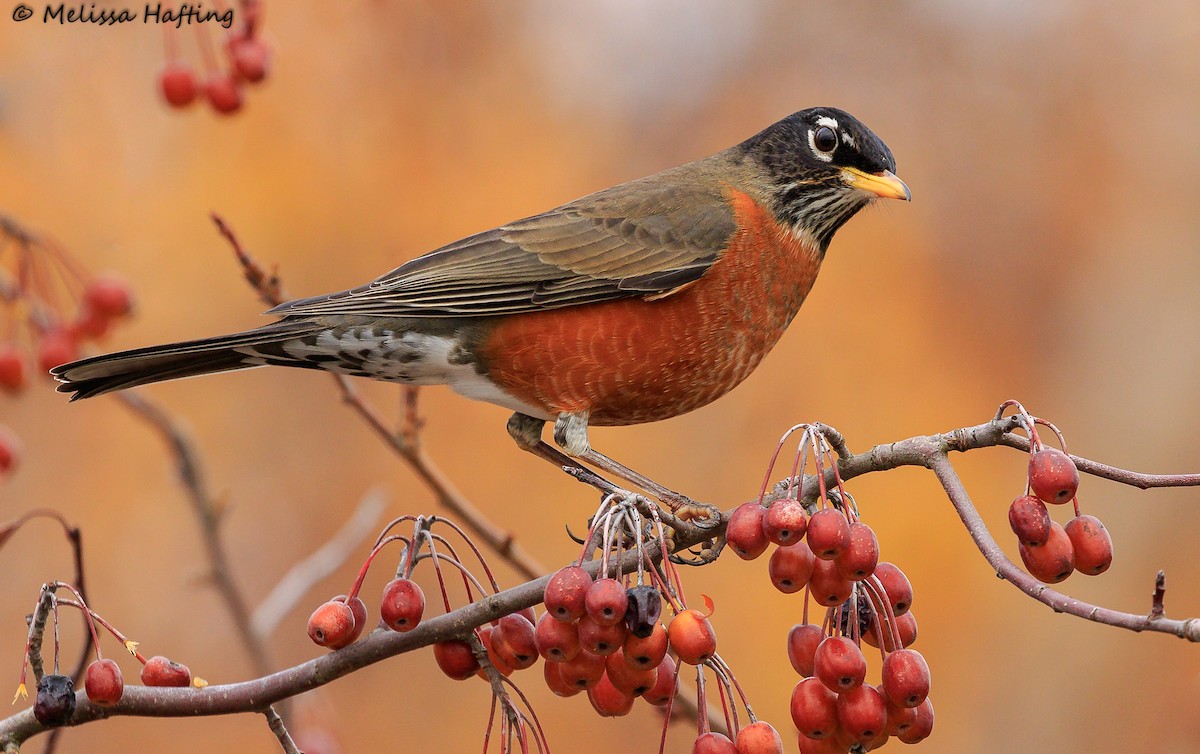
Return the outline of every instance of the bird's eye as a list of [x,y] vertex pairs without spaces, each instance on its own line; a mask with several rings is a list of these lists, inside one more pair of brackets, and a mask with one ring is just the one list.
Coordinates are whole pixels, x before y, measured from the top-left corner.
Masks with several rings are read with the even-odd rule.
[[828,154],[832,153],[838,146],[838,139],[835,131],[831,128],[827,126],[821,126],[815,132],[813,138],[813,144],[816,150],[823,153]]

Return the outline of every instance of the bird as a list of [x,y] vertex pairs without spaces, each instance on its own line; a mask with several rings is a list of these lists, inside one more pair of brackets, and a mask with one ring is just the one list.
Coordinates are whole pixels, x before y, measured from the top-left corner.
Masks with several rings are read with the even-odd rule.
[[309,368],[412,385],[446,384],[459,394],[513,410],[507,429],[523,449],[537,449],[545,422],[554,422],[554,439],[566,454],[638,483],[649,481],[590,447],[588,426],[629,425],[668,419],[711,403],[744,381],[777,343],[810,292],[836,231],[861,209],[880,197],[910,201],[910,188],[896,176],[894,156],[882,140],[851,114],[829,106],[798,110],[742,142],[713,155],[587,195],[550,210],[463,238],[417,257],[364,285],[339,292],[285,302],[266,312],[280,320],[245,332],[154,346],[87,358],[53,368],[59,391],[80,399],[154,382],[269,365]]

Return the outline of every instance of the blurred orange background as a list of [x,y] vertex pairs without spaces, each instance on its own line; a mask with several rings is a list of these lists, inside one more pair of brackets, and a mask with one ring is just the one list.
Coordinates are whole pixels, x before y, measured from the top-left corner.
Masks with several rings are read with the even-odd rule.
[[[432,2],[267,2],[264,29],[274,49],[272,74],[235,117],[168,109],[154,92],[164,44],[155,26],[17,23],[0,14],[0,210],[57,239],[94,270],[117,270],[137,289],[139,314],[102,343],[111,350],[254,327],[260,308],[207,217],[220,212],[261,261],[277,264],[293,297],[355,286],[441,243],[724,148],[801,107],[832,104],[856,114],[890,145],[915,200],[866,210],[838,233],[817,288],[783,341],[746,384],[712,406],[660,424],[593,431],[597,448],[690,495],[728,507],[754,496],[776,438],[792,422],[820,419],[841,429],[854,449],[985,421],[1010,396],[1063,427],[1074,452],[1139,471],[1199,471],[1200,295],[1200,5],[1187,2],[687,2]],[[1200,752],[1200,669],[1195,648],[1165,635],[1138,635],[1054,614],[993,576],[929,472],[902,470],[855,480],[850,486],[884,548],[915,583],[921,649],[933,669],[937,727],[922,752]],[[158,437],[111,398],[70,405],[44,381],[19,398],[0,397],[0,419],[23,438],[25,464],[0,486],[0,519],[52,505],[83,527],[93,605],[154,653],[170,654],[213,683],[250,678],[250,666],[216,593],[198,579],[206,567],[195,523]],[[371,487],[386,490],[389,515],[435,511],[431,494],[342,406],[328,377],[272,368],[143,389],[190,428],[213,486],[229,505],[223,528],[238,583],[255,604],[293,564],[327,540]],[[513,446],[504,429],[507,412],[433,388],[422,393],[427,449],[464,491],[549,567],[573,557],[563,524],[580,530],[596,495]],[[309,716],[347,751],[480,751],[488,707],[487,685],[444,680],[426,651],[376,665],[310,695]],[[1137,613],[1147,610],[1155,571],[1166,568],[1168,615],[1200,615],[1197,491],[1139,491],[1085,478],[1080,500],[1113,532],[1118,554],[1110,573],[1062,585],[1081,599]],[[796,747],[786,705],[795,678],[783,652],[786,629],[799,620],[800,600],[773,591],[764,563],[729,558],[686,575],[690,591],[714,596],[721,649],[762,715]],[[66,732],[63,751],[118,752],[142,741],[165,753],[280,750],[258,715],[192,720],[117,719]],[[55,529],[34,524],[0,550],[0,653],[15,685],[26,615],[43,580],[70,577],[69,553]],[[520,677],[559,752],[656,751],[661,718],[641,706],[623,720],[599,720],[584,699],[550,696],[537,668]],[[1014,558],[1004,510],[1023,485],[1025,457],[997,448],[954,459],[985,518]],[[312,607],[348,586],[359,565],[351,562],[315,587],[269,640],[274,665],[286,667],[316,655],[303,624]],[[391,412],[397,388],[369,383],[362,390]],[[691,750],[686,726],[673,727],[668,750]],[[368,580],[368,596],[386,581],[386,566]],[[178,38],[195,60],[195,31]]]

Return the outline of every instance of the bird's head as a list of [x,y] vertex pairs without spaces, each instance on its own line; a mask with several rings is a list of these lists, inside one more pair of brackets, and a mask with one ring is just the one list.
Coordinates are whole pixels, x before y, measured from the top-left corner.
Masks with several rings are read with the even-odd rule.
[[866,126],[848,113],[835,108],[819,107],[800,111],[776,123],[739,145],[742,154],[760,163],[768,172],[770,189],[774,195],[774,209],[781,222],[815,241],[823,254],[837,229],[860,209],[876,198],[910,199],[910,190],[895,174],[895,161],[889,148]]

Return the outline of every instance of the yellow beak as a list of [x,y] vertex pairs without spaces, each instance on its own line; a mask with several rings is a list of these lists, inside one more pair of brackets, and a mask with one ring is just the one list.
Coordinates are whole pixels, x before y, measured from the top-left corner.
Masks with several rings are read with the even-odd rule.
[[869,174],[852,167],[844,167],[842,171],[841,179],[853,188],[871,193],[881,198],[890,198],[911,201],[911,193],[906,184],[890,171],[885,170],[874,174]]

